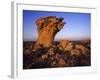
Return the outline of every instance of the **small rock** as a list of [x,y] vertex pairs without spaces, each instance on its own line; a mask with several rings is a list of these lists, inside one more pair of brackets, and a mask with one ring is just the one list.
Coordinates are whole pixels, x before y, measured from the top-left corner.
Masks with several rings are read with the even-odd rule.
[[71,52],[72,57],[74,55],[78,56],[82,53],[80,51],[76,49],[72,49]]
[[61,66],[64,66],[65,64],[65,63],[64,59],[61,58],[58,63],[60,67]]
[[51,56],[53,57],[50,58],[52,61],[55,60],[55,56]]
[[43,59],[48,59],[48,55],[44,54],[43,56],[42,54],[42,59],[45,60]]
[[54,66],[56,63],[56,61],[53,61]]
[[55,67],[57,65],[56,61],[53,61],[51,64],[52,67]]
[[59,48],[58,46],[59,50],[63,50],[62,51],[64,50],[63,47],[59,46]]
[[81,50],[82,54],[87,54],[89,50],[85,47],[82,45],[75,45],[75,48]]
[[71,43],[67,43],[69,44],[65,47],[64,51],[71,51],[74,45]]
[[59,43],[59,45],[63,47],[64,48],[68,45],[69,41],[67,40],[61,40]]
[[51,56],[55,54],[54,51],[54,49],[52,48],[50,48],[47,53]]
[[31,54],[30,50],[28,49],[26,49],[24,54],[29,55],[27,54]]

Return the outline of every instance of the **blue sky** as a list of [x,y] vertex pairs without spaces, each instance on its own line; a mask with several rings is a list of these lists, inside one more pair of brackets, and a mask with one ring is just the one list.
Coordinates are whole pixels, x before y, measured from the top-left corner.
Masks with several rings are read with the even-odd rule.
[[83,13],[67,12],[59,12],[43,11],[39,11],[27,10],[23,10],[23,40],[26,41],[32,41],[36,40],[38,36],[37,29],[35,22],[38,18],[47,16],[51,16],[62,17],[64,18],[64,22],[66,22],[66,23],[61,31],[57,33],[56,38],[55,36],[55,40],[65,39],[72,40],[79,40],[90,39],[91,35],[91,14],[89,13]]

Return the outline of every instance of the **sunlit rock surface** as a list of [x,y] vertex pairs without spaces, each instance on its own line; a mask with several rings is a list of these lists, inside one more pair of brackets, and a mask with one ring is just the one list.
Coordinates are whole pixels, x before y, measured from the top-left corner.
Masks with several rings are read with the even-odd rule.
[[35,45],[35,48],[39,48],[40,46],[47,47],[48,47],[52,46],[54,39],[54,38],[57,33],[58,32],[62,29],[65,23],[63,22],[63,18],[58,18],[55,16],[46,16],[48,17],[39,18],[36,22],[38,33],[38,38]]

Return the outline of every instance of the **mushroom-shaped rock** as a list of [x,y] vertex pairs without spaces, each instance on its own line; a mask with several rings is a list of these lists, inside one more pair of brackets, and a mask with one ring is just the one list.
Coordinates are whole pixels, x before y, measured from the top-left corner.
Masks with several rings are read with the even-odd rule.
[[64,21],[63,23],[63,18],[58,18],[55,16],[46,16],[48,17],[39,18],[36,22],[38,33],[38,38],[34,47],[34,49],[38,48],[39,45],[42,45],[44,47],[49,47],[53,44],[54,38],[57,33],[58,32],[62,29],[65,23]]

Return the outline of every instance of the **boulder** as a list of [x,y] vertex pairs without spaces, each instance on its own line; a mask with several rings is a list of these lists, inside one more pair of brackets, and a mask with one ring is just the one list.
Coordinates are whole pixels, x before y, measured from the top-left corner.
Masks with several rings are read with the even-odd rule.
[[43,45],[43,47],[51,47],[53,43],[54,39],[54,38],[57,33],[58,32],[62,29],[65,23],[64,21],[63,23],[63,18],[58,18],[55,16],[46,16],[48,17],[39,18],[36,22],[37,27],[38,31],[38,38],[34,47],[34,48],[38,48],[39,46],[37,45]]
[[66,46],[67,46],[69,42],[68,40],[60,40],[59,43],[60,47],[61,45],[64,50]]
[[57,66],[57,62],[55,61],[54,60],[51,64],[52,67],[56,67]]
[[59,45],[57,46],[59,50],[63,51],[64,50],[62,46]]
[[65,48],[64,51],[71,51],[73,48],[74,46],[71,42],[69,43],[68,44]]
[[48,59],[48,55],[47,54],[43,54],[45,55],[42,55],[42,58],[43,60]]
[[87,54],[89,50],[87,48],[80,44],[81,45],[75,45],[75,48],[81,50],[81,53],[85,55],[86,54]]
[[76,49],[72,49],[71,52],[72,57],[73,55],[80,56],[81,54],[80,50]]
[[55,54],[54,52],[54,48],[50,48],[47,53],[47,54],[51,56]]
[[60,67],[61,66],[64,66],[66,63],[64,59],[62,58],[61,58],[58,63]]

